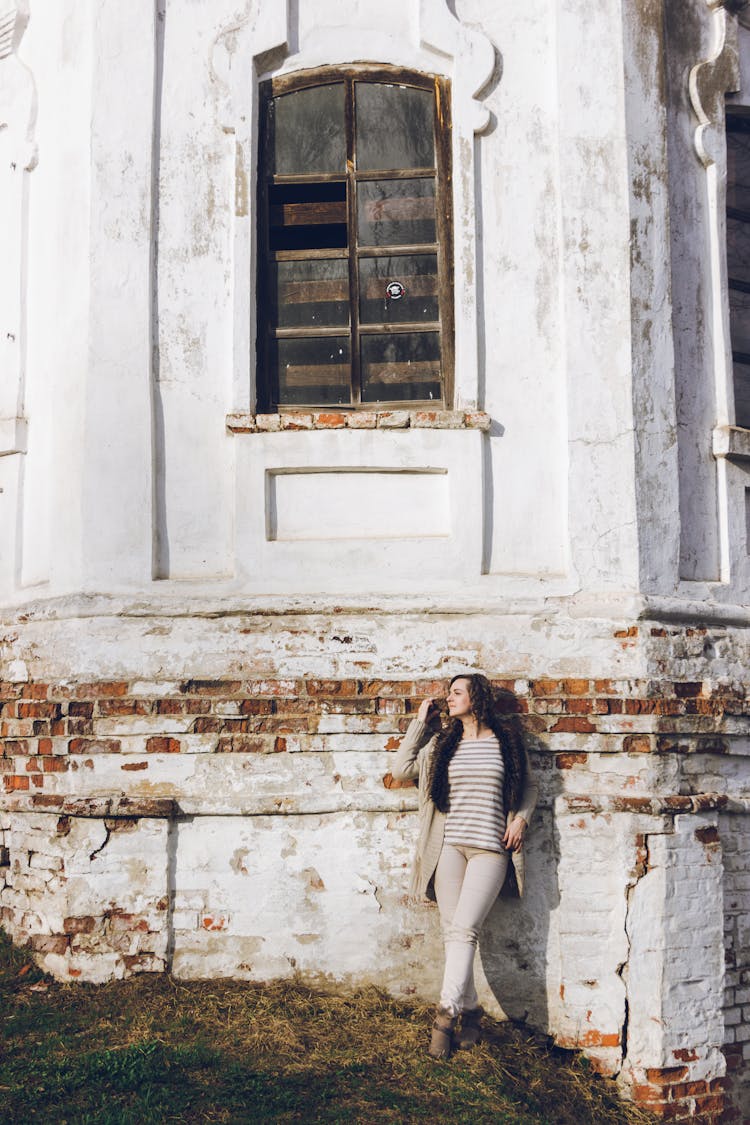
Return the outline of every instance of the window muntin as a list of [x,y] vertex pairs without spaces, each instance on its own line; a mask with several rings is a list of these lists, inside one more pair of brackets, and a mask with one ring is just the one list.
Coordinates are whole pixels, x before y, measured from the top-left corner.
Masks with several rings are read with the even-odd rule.
[[384,68],[353,69],[288,76],[263,84],[259,181],[259,402],[262,410],[336,405],[351,408],[409,404],[441,406],[449,401],[452,380],[453,334],[451,279],[450,127],[447,80]]

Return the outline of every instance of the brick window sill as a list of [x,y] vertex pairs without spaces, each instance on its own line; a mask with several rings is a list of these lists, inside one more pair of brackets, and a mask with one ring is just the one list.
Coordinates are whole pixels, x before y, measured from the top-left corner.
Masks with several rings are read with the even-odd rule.
[[490,430],[491,417],[483,411],[415,410],[387,410],[389,411],[313,412],[293,411],[269,414],[231,413],[226,416],[226,426],[229,433],[263,433],[285,431],[336,430],[346,429],[367,430],[377,429],[392,430],[415,429]]

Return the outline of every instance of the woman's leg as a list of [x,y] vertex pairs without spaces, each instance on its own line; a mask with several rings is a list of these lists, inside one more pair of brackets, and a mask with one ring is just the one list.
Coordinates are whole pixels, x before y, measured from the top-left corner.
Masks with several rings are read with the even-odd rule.
[[479,931],[504,881],[509,858],[507,853],[496,853],[470,848],[459,848],[446,843],[442,850],[435,877],[435,889],[441,916],[445,946],[445,968],[440,1001],[441,1007],[454,1016],[463,1010],[476,1007],[478,1002],[473,981],[473,965]]

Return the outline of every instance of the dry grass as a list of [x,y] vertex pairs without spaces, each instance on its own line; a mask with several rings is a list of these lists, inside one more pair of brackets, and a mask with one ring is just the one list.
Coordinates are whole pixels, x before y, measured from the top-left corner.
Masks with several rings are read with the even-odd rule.
[[605,1122],[638,1124],[653,1120],[617,1098],[614,1085],[593,1074],[582,1057],[556,1049],[524,1028],[487,1021],[485,1040],[475,1051],[456,1054],[448,1063],[435,1063],[424,1054],[432,1015],[428,1007],[397,1002],[374,987],[346,995],[324,992],[297,980],[260,985],[226,981],[180,982],[165,976],[145,976],[105,986],[59,985],[45,977],[0,935],[0,1024],[4,1045],[0,1068],[0,1112],[3,1122],[107,1123],[186,1122],[446,1122],[536,1125],[601,1125]]

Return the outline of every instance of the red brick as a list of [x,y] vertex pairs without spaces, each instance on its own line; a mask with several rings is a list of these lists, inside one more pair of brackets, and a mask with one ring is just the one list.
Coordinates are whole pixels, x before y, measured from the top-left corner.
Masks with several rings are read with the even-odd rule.
[[55,719],[59,718],[62,712],[60,703],[51,702],[36,702],[26,703],[22,702],[18,704],[17,710],[19,719],[30,718],[40,718]]
[[63,928],[66,934],[92,933],[96,924],[96,919],[92,916],[72,916],[64,919]]
[[697,682],[674,682],[673,686],[674,694],[679,698],[695,697],[701,694],[703,683],[699,681]]
[[724,1098],[720,1095],[708,1095],[704,1097],[696,1097],[695,1102],[695,1107],[698,1114],[703,1115],[721,1114],[724,1108]]
[[565,701],[564,709],[567,713],[574,714],[590,714],[593,709],[593,705],[592,700],[580,698],[573,698]]
[[590,681],[586,679],[566,679],[562,681],[562,689],[565,694],[576,695],[584,695],[589,693],[590,689]]
[[51,739],[47,738],[39,739],[37,751],[38,755],[51,755],[53,752],[53,744]]
[[57,934],[55,935],[33,935],[29,942],[30,948],[37,952],[48,954],[63,954],[68,950],[69,944],[69,937],[65,934]]
[[69,767],[69,759],[59,756],[51,756],[42,759],[43,772],[66,772]]
[[269,679],[270,680],[247,681],[242,686],[244,695],[256,697],[299,696],[303,694],[305,689],[305,682],[301,680],[287,679]]
[[140,771],[148,769],[148,762],[128,762],[122,764],[120,768],[123,771]]
[[97,705],[97,713],[102,717],[112,716],[147,715],[151,713],[152,706],[149,700],[128,698],[126,699],[114,699],[100,700]]
[[47,698],[49,693],[49,684],[35,683],[33,684],[25,684],[22,688],[22,698],[37,700],[43,700]]
[[32,758],[26,761],[26,773],[41,773],[41,766],[36,758]]
[[358,685],[357,681],[351,679],[339,680],[324,680],[312,679],[306,681],[306,687],[308,695],[313,696],[356,696],[358,693]]
[[156,701],[155,708],[157,714],[164,715],[178,715],[187,713],[188,700],[182,699],[161,699]]
[[580,752],[571,752],[569,753],[558,753],[555,757],[555,764],[557,769],[570,769],[577,765],[587,763],[588,754]]
[[598,694],[605,694],[616,693],[615,681],[608,679],[598,679],[594,681],[594,691]]
[[70,740],[67,751],[71,754],[96,754],[119,753],[121,749],[121,744],[119,740],[115,739],[101,739],[75,738]]
[[194,721],[191,728],[193,733],[219,733],[223,728],[224,724],[222,719],[216,716],[197,716]]
[[634,625],[623,630],[619,630],[614,632],[613,636],[618,639],[623,638],[629,638],[638,636],[638,627]]
[[651,699],[643,699],[629,698],[624,701],[624,711],[626,715],[649,714],[656,712],[658,701]]
[[182,749],[180,739],[164,736],[156,736],[148,738],[146,745],[146,751],[149,753],[179,753]]
[[670,1092],[673,1098],[677,1099],[695,1095],[704,1094],[708,1094],[708,1083],[704,1080],[696,1080],[698,1081],[676,1083],[670,1087]]
[[559,695],[562,689],[561,683],[556,680],[532,680],[529,685],[530,694],[533,696]]
[[647,1080],[651,1083],[662,1086],[670,1085],[670,1084],[684,1080],[689,1073],[689,1067],[683,1066],[656,1068],[646,1068],[646,1074]]
[[50,691],[51,695],[66,699],[81,699],[86,700],[108,698],[128,695],[129,683],[121,681],[100,681],[98,682],[80,683],[61,685]]
[[583,1047],[616,1047],[620,1045],[620,1032],[604,1033],[598,1030],[590,1029],[582,1034],[580,1038],[579,1045]]
[[274,741],[274,753],[281,753],[286,752],[287,748],[287,742],[285,738],[281,737],[276,737]]
[[180,685],[180,691],[187,695],[211,695],[228,696],[240,694],[243,686],[241,681],[203,680],[189,680]]
[[90,719],[93,717],[94,706],[94,702],[84,702],[73,700],[68,703],[68,715],[72,717],[78,717]]
[[546,731],[548,727],[548,722],[543,716],[537,715],[529,715],[522,718],[523,728],[531,733],[539,734]]
[[309,430],[313,428],[313,421],[312,414],[299,412],[288,412],[280,415],[280,424],[282,430]]
[[363,696],[383,698],[405,698],[419,693],[423,699],[429,695],[428,691],[420,692],[415,686],[414,681],[395,680],[391,681],[377,679],[375,680],[361,680],[358,684],[359,694]]
[[719,843],[719,836],[717,828],[714,826],[708,826],[706,827],[696,829],[695,834],[696,838],[702,843],[706,845],[717,844]]
[[250,753],[254,752],[261,753],[265,752],[266,748],[266,744],[262,737],[254,737],[246,735],[219,736],[216,749],[216,753]]
[[653,750],[652,743],[652,738],[647,735],[628,735],[623,738],[623,751],[627,753],[649,753]]
[[28,776],[14,775],[5,775],[3,779],[4,785],[7,792],[19,790],[28,790],[30,787],[30,780]]
[[317,708],[315,702],[307,699],[295,700],[279,699],[278,701],[254,698],[241,701],[239,710],[242,715],[269,715],[273,713],[275,708],[279,713],[292,711],[297,703],[301,711]]
[[652,808],[651,798],[647,797],[631,797],[615,797],[611,798],[611,806],[614,811],[629,812],[650,812]]
[[595,726],[585,717],[562,717],[550,729],[552,733],[594,733],[596,730]]
[[314,423],[317,428],[323,428],[330,429],[343,428],[346,424],[346,417],[343,413],[324,412],[314,414]]

